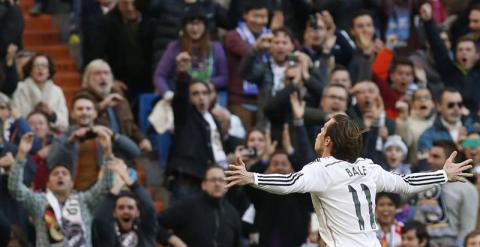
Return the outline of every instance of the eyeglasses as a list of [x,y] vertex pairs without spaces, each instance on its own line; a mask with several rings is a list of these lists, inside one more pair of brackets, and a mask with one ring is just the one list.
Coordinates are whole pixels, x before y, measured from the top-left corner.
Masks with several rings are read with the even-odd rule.
[[35,68],[41,68],[39,69],[44,68],[48,68],[49,65],[45,63],[34,63],[33,66]]
[[450,109],[454,108],[456,105],[458,108],[462,108],[463,106],[463,102],[450,102],[447,104],[447,108]]

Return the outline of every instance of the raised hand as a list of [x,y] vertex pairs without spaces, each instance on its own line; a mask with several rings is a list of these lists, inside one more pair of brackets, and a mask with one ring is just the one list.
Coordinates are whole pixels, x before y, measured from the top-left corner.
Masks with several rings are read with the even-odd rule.
[[284,150],[290,155],[294,153],[294,148],[292,144],[290,135],[289,128],[288,124],[284,124],[284,127],[282,133],[282,145]]
[[294,93],[290,95],[290,100],[292,112],[293,116],[295,120],[303,119],[305,111],[305,105],[306,105],[305,101],[301,101],[297,92],[294,92]]
[[101,109],[105,109],[109,107],[113,107],[117,105],[120,102],[125,100],[125,99],[121,94],[117,93],[113,93],[109,95],[99,103]]
[[356,42],[357,40],[357,45],[358,47],[364,54],[369,55],[373,54],[375,46],[373,39],[371,36],[364,33],[359,33]]
[[255,48],[260,51],[264,51],[269,49],[273,38],[273,34],[269,33],[265,33],[258,37],[255,44]]
[[15,160],[11,152],[7,152],[4,156],[0,158],[0,167],[7,168],[11,166],[15,161]]
[[96,126],[92,128],[92,129],[95,134],[97,134],[97,138],[101,145],[104,152],[105,157],[108,157],[112,155],[112,143],[111,145],[112,134],[113,134],[111,130],[103,126]]
[[182,52],[178,54],[176,58],[176,63],[177,71],[180,72],[188,72],[191,68],[192,63],[192,59],[190,55],[186,52]]
[[449,182],[454,182],[458,181],[463,182],[467,182],[466,177],[471,177],[474,175],[471,173],[464,172],[467,170],[471,168],[472,168],[472,159],[469,159],[459,163],[454,163],[454,160],[457,154],[457,151],[454,151],[447,160],[444,165],[443,170],[446,172],[448,179]]
[[[273,141],[272,143],[271,133],[270,129],[267,129],[265,132],[266,141],[266,145],[262,154],[261,155],[261,159],[265,161],[268,161],[270,158],[275,152],[278,143],[277,141]],[[243,164],[243,161],[242,162]]]
[[33,144],[34,136],[33,132],[29,132],[25,134],[24,134],[21,139],[18,148],[17,155],[17,159],[25,159],[27,154],[30,152]]
[[235,185],[244,185],[253,184],[255,181],[253,173],[247,171],[244,163],[241,159],[239,155],[238,157],[237,155],[235,164],[233,164],[229,165],[229,170],[225,171],[226,178],[228,185],[227,183],[227,188],[229,188]]

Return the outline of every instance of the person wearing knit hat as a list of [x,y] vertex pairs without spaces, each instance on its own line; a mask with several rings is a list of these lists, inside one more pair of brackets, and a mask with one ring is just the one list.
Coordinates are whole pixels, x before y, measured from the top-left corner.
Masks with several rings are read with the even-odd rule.
[[403,162],[407,156],[408,150],[406,145],[403,141],[399,135],[392,135],[387,138],[383,148],[388,170],[400,174],[411,174],[410,164],[404,164]]

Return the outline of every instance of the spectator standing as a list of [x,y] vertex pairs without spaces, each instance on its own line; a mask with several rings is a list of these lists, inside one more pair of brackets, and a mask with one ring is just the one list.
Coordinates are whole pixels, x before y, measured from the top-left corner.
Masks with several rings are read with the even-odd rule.
[[[243,19],[234,30],[230,30],[226,35],[224,44],[228,60],[229,78],[228,90],[229,94],[229,109],[235,114],[239,116],[247,131],[251,131],[256,122],[256,113],[259,109],[256,105],[258,94],[258,88],[255,83],[242,79],[239,73],[239,67],[243,58],[252,48],[256,46],[257,39],[262,35],[270,32],[267,26],[269,13],[269,6],[266,0],[250,0],[243,3]],[[267,58],[263,56],[262,60]]]
[[420,15],[423,22],[425,30],[429,43],[432,47],[437,69],[443,78],[446,87],[452,87],[458,90],[461,94],[464,100],[465,105],[472,113],[477,112],[480,101],[476,94],[476,92],[480,91],[480,85],[476,82],[480,80],[480,72],[478,72],[478,63],[479,57],[477,53],[476,42],[472,38],[466,37],[460,38],[457,42],[455,48],[455,56],[454,60],[450,59],[449,52],[440,38],[434,21],[432,18],[431,9],[431,5],[427,3],[420,8]]
[[[26,156],[30,151],[33,140],[33,134],[30,133],[22,137],[16,159],[10,170],[10,174],[8,187],[10,192],[17,201],[27,210],[34,221],[36,233],[36,244],[40,246],[75,244],[87,246],[91,246],[91,229],[92,213],[102,194],[106,193],[111,186],[113,177],[113,172],[109,169],[117,165],[118,161],[113,160],[108,169],[105,165],[103,176],[91,190],[81,193],[73,191],[73,181],[70,170],[72,168],[67,164],[58,164],[50,170],[49,177],[47,184],[48,189],[47,193],[34,193],[22,183]],[[106,132],[99,132],[102,148],[107,155],[111,159],[111,151],[110,138]]]
[[211,112],[212,102],[210,87],[208,83],[190,77],[188,73],[191,66],[190,60],[180,58],[176,60],[178,69],[175,95],[172,102],[175,130],[169,160],[167,164],[167,174],[170,178],[171,182],[172,196],[174,200],[200,192],[200,183],[206,168],[212,164],[218,164],[224,167],[227,165],[227,157],[225,151],[225,143],[228,142],[228,136],[222,136],[221,128]]
[[219,42],[211,41],[207,28],[207,18],[204,12],[199,8],[192,8],[185,14],[182,24],[182,35],[178,41],[174,41],[169,44],[155,71],[154,78],[155,87],[157,92],[162,95],[169,90],[173,91],[176,86],[173,82],[179,69],[176,66],[176,60],[181,59],[187,60],[191,64],[188,73],[190,77],[195,79],[209,82],[215,85],[216,89],[222,89],[227,86],[228,78],[228,71],[226,57],[222,46]]
[[218,39],[218,27],[229,29],[234,26],[227,21],[227,11],[219,4],[215,1],[207,0],[208,1],[185,0],[152,0],[150,10],[152,15],[155,19],[154,40],[154,58],[155,64],[162,56],[169,43],[179,38],[180,34],[179,30],[182,28],[182,21],[188,11],[192,8],[199,8],[205,13],[206,19],[206,29],[212,39]]
[[126,84],[128,88],[128,99],[133,100],[141,93],[152,91],[151,80],[153,62],[153,20],[145,13],[141,12],[138,7],[142,1],[138,0],[119,0],[117,6],[106,15],[103,21],[100,36],[97,41],[99,48],[95,58],[103,58],[109,63],[116,78]]

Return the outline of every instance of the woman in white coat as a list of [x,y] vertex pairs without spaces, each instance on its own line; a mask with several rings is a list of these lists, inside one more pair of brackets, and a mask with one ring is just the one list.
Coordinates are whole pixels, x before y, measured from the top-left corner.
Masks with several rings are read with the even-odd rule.
[[37,110],[43,112],[47,115],[52,126],[62,131],[68,127],[68,113],[67,106],[64,94],[61,88],[54,84],[52,80],[55,73],[55,66],[51,58],[45,54],[38,53],[31,58],[24,68],[25,81],[19,83],[17,88],[12,97],[12,108],[17,111],[23,116],[26,116],[34,110]]

